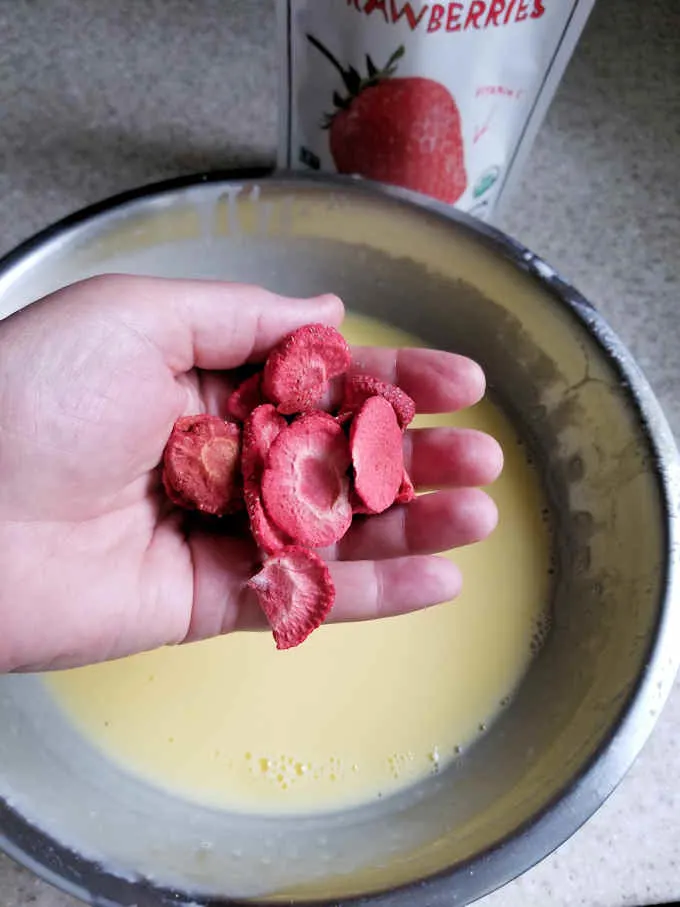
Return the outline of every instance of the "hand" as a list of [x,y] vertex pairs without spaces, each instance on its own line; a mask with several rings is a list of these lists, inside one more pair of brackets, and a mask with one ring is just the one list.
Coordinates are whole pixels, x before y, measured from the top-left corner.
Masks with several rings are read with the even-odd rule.
[[[181,414],[220,412],[231,386],[227,371],[247,362],[262,360],[283,335],[313,320],[339,326],[343,316],[342,302],[330,295],[307,301],[279,297],[256,287],[107,275],[67,287],[0,322],[0,670],[43,670],[77,665],[265,624],[244,583],[257,567],[257,551],[251,541],[195,527],[186,532],[182,514],[167,506],[160,489],[158,466],[173,423]],[[439,429],[407,432],[405,444],[406,465],[416,485],[448,488],[356,525],[328,556],[338,596],[331,620],[367,619],[427,606],[456,596],[462,581],[453,563],[432,553],[484,538],[496,525],[495,505],[477,486],[495,480],[503,459],[496,441],[478,432]],[[465,358],[434,351],[362,349],[355,352],[362,365],[380,377],[397,381],[416,401],[420,412],[449,411],[474,404],[484,393],[484,379],[479,367]]]

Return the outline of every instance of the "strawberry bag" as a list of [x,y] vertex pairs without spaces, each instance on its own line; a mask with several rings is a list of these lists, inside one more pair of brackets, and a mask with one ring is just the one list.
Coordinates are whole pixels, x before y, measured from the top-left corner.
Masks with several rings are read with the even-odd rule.
[[281,44],[283,57],[279,166],[288,169],[310,169],[355,175],[417,191],[485,219],[492,215],[531,145],[595,0],[465,0],[461,2],[427,3],[420,0],[279,0]]

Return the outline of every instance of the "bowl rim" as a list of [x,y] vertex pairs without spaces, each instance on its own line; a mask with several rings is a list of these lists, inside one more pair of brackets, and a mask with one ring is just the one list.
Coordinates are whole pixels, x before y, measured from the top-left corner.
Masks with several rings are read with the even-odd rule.
[[[472,857],[422,878],[374,893],[329,900],[300,900],[307,907],[328,907],[343,904],[406,907],[421,903],[463,906],[499,888],[537,864],[575,833],[600,807],[623,779],[652,731],[670,693],[680,662],[680,651],[672,644],[680,629],[680,459],[671,430],[652,389],[630,353],[593,305],[542,258],[497,228],[431,198],[407,190],[354,177],[300,172],[283,172],[265,168],[243,168],[199,173],[142,185],[79,209],[26,239],[0,258],[0,297],[13,272],[29,270],[34,259],[58,241],[96,221],[155,199],[205,185],[245,186],[266,185],[281,188],[355,192],[361,197],[378,202],[386,197],[452,224],[532,277],[585,327],[625,388],[652,453],[665,521],[664,578],[658,616],[643,666],[609,731],[593,754],[543,808],[503,838]],[[157,887],[146,881],[126,881],[58,843],[32,825],[0,798],[0,851],[57,888],[88,903],[113,906],[117,904],[64,877],[14,842],[5,832],[5,820],[36,837],[55,853],[63,852],[93,874],[93,881],[106,880],[157,900],[147,902],[190,907],[219,907],[223,905],[270,905],[278,900],[211,898]]]

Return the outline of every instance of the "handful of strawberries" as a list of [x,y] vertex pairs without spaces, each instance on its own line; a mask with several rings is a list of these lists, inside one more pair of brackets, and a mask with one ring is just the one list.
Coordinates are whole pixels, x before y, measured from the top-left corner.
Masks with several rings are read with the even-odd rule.
[[[398,387],[380,381],[370,375],[347,374],[352,357],[344,338],[332,327],[312,323],[292,332],[271,351],[263,368],[238,386],[227,402],[228,420],[210,415],[185,416],[176,421],[164,454],[163,481],[168,496],[176,505],[220,516],[246,509],[250,533],[264,556],[264,565],[249,581],[272,628],[278,649],[297,646],[326,619],[336,594],[328,568],[315,549],[333,545],[345,535],[355,515],[379,514],[396,503],[409,503],[416,495],[404,467],[402,434],[415,415],[415,402]],[[329,411],[327,396],[331,380],[344,376],[341,402]]]

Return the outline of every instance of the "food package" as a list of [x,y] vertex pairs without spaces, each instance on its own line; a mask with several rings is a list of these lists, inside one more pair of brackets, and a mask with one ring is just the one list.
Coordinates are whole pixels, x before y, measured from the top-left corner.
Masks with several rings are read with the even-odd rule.
[[490,219],[526,156],[595,0],[465,0],[461,2],[431,3],[420,0],[279,0],[281,75],[279,166],[284,169],[338,172],[411,189],[484,219]]

